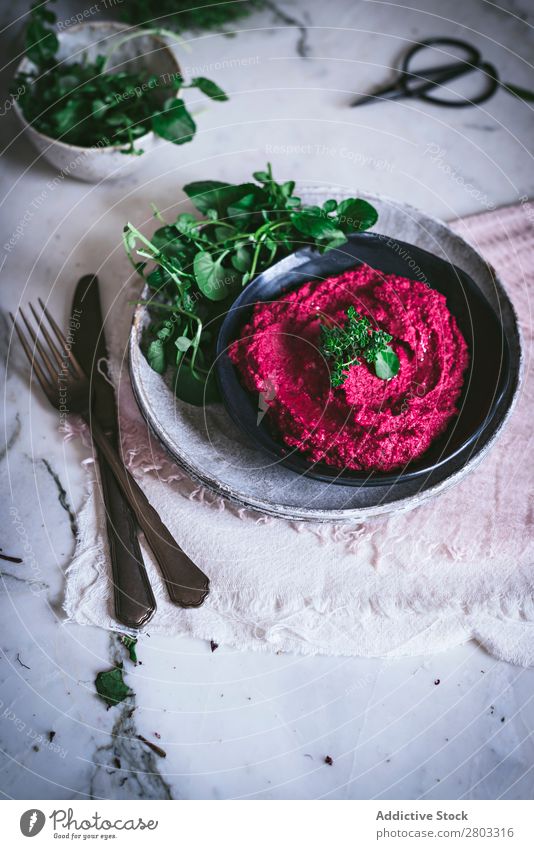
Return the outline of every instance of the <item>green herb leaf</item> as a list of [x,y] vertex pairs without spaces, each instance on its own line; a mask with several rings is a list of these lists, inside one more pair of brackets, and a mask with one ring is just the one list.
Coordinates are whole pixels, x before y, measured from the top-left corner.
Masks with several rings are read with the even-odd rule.
[[225,92],[214,82],[209,79],[202,77],[194,77],[188,87],[196,87],[205,95],[214,100],[226,101],[229,99]]
[[170,225],[165,225],[154,232],[152,239],[152,243],[158,251],[162,252],[167,259],[175,259],[180,262],[183,252],[183,245],[177,227]]
[[193,214],[189,213],[182,213],[176,218],[175,226],[177,230],[187,236],[193,236],[197,234],[199,229],[199,223]]
[[131,661],[136,664],[137,662],[136,648],[137,642],[137,638],[125,634],[120,636],[120,640],[127,650]]
[[337,248],[346,243],[347,240],[345,235],[337,230],[331,239],[330,237],[325,245],[324,250],[325,253],[330,250]]
[[179,351],[183,353],[187,351],[191,347],[192,341],[186,337],[181,336],[175,340],[175,344]]
[[202,213],[206,214],[209,210],[214,209],[221,217],[225,215],[228,203],[231,198],[228,190],[234,188],[228,184],[218,181],[208,180],[194,182],[184,186],[183,190],[186,194],[193,202],[196,208]]
[[214,370],[210,372],[209,376],[202,374],[197,377],[193,374],[190,368],[185,363],[177,370],[174,388],[176,396],[180,399],[195,406],[203,406],[220,400],[220,396],[217,385]]
[[147,359],[149,364],[153,370],[160,374],[165,372],[167,363],[164,344],[161,339],[158,338],[150,342],[147,351]]
[[165,101],[164,107],[162,111],[152,116],[152,127],[155,133],[159,136],[178,145],[190,142],[194,137],[196,130],[196,126],[194,121],[187,109],[183,100],[178,98]]
[[123,679],[122,663],[112,669],[98,673],[95,680],[95,685],[98,695],[111,707],[121,702],[129,696],[133,695],[133,691],[126,685]]
[[241,246],[236,248],[231,261],[234,268],[239,272],[244,273],[251,267],[252,257],[250,251],[247,247]]
[[253,184],[244,184],[241,188],[243,193],[240,197],[233,193],[234,196],[228,204],[226,212],[233,225],[239,224],[241,226],[251,214],[259,212],[262,208],[267,199],[263,190]]
[[[162,267],[158,266],[146,276],[146,281],[151,288],[158,290],[164,286],[168,281],[168,276]],[[144,264],[139,264],[138,269],[141,274],[143,274]]]
[[47,24],[55,24],[56,17],[41,0],[37,0],[32,4],[29,22],[26,31],[26,55],[38,68],[42,68],[53,63],[59,44],[56,34]]
[[389,346],[378,352],[374,365],[376,375],[383,380],[388,380],[397,375],[400,367],[400,363],[398,357]]
[[[172,319],[166,319],[161,322],[156,322],[149,330],[149,335],[156,336],[150,342],[147,348],[143,339],[143,347],[146,348],[146,356],[150,366],[160,374],[164,374],[170,362],[174,363],[176,359],[176,350],[177,346],[172,344],[176,337],[182,330],[182,324],[179,313],[172,316]],[[166,313],[166,308],[157,300],[149,302],[150,311],[157,313],[161,308]]]
[[205,251],[196,254],[193,263],[194,272],[197,284],[201,292],[212,301],[221,301],[228,297],[236,281],[236,277],[234,273],[222,267],[220,261],[214,261],[211,254]]
[[339,239],[341,244],[347,241],[343,232],[337,227],[335,222],[320,212],[319,213],[303,211],[291,215],[292,222],[299,232],[320,240],[326,239],[328,240]]
[[378,214],[375,208],[363,199],[346,199],[337,205],[336,216],[336,222],[342,227],[345,232],[350,232],[366,230],[374,226],[378,218]]

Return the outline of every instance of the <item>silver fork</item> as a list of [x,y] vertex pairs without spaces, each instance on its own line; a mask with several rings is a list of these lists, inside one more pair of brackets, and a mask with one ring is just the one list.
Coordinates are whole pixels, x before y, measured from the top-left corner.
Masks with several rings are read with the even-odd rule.
[[[41,300],[39,300],[43,315],[39,316],[33,306],[29,305],[38,329],[36,330],[20,308],[19,312],[33,345],[33,349],[21,325],[10,315],[24,350],[41,387],[50,403],[59,410],[63,406],[70,412],[79,414],[88,424],[94,441],[108,462],[125,498],[131,507],[159,566],[171,601],[182,607],[199,607],[209,593],[209,579],[179,547],[169,531],[136,482],[126,469],[118,453],[91,412],[90,386],[89,381],[70,349],[63,334]],[[44,323],[44,314],[57,340],[59,347]],[[39,337],[39,330],[44,338],[44,344]]]

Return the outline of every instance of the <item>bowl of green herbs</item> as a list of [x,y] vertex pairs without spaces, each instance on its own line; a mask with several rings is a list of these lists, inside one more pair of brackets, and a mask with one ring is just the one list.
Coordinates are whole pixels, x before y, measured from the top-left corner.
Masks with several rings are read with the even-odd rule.
[[180,94],[183,88],[196,88],[213,100],[226,100],[226,95],[215,83],[205,78],[195,78],[188,83],[183,80],[178,62],[166,41],[164,31],[132,28],[116,22],[94,22],[77,25],[58,33],[54,30],[55,16],[46,4],[33,4],[26,32],[26,49],[13,83],[14,108],[31,142],[44,158],[66,175],[93,182],[121,176],[164,140],[180,145],[192,141],[197,127]]

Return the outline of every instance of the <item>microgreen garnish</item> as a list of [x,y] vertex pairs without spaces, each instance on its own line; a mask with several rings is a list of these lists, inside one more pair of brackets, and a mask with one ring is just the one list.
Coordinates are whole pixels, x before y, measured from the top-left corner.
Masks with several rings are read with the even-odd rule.
[[343,384],[347,378],[349,369],[355,365],[360,365],[363,361],[374,365],[375,373],[379,378],[386,380],[395,376],[399,370],[399,359],[389,344],[394,337],[384,331],[373,328],[369,319],[360,315],[352,305],[346,310],[347,320],[343,325],[321,325],[321,348],[325,357],[332,361],[331,368],[331,383],[334,388]]
[[[128,145],[124,153],[141,153],[132,146],[134,141],[151,130],[157,135],[176,144],[188,143],[195,136],[196,125],[183,100],[175,95],[178,91],[187,88],[196,88],[212,100],[228,100],[226,94],[213,81],[198,76],[186,85],[179,73],[158,75],[143,71],[107,71],[106,67],[113,52],[121,42],[117,42],[106,56],[100,55],[93,61],[67,62],[57,60],[58,40],[52,26],[57,17],[39,0],[32,5],[26,36],[26,54],[35,65],[35,70],[18,75],[14,82],[17,98],[26,120],[41,133],[69,144],[85,147],[100,145]],[[161,30],[152,29],[125,36],[129,39],[150,33],[165,33]]]
[[212,366],[218,323],[242,287],[275,262],[301,247],[312,246],[323,252],[345,243],[349,232],[366,230],[377,221],[377,211],[365,200],[350,198],[339,203],[331,199],[321,206],[306,206],[294,193],[295,181],[275,182],[269,164],[267,170],[253,173],[254,181],[236,185],[208,180],[188,184],[183,189],[204,217],[199,220],[189,212],[180,213],[173,223],[160,227],[149,240],[131,223],[124,228],[124,245],[132,263],[154,292],[149,305],[154,324],[149,328],[146,352],[149,364],[161,374],[170,366],[176,370],[175,388],[179,398],[194,404],[201,404],[217,398]]

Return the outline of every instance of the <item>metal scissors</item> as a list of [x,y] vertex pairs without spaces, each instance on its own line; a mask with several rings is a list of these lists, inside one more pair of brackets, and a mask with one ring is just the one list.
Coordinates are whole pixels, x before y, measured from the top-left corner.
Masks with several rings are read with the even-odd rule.
[[[355,106],[383,100],[396,100],[404,98],[416,98],[445,107],[454,108],[463,108],[482,103],[491,98],[501,84],[497,71],[493,64],[483,60],[477,48],[465,41],[453,38],[431,38],[415,44],[409,49],[403,60],[398,78],[394,83],[371,94],[359,98],[350,105]],[[430,92],[457,78],[475,71],[481,72],[485,78],[485,84],[482,92],[473,98],[462,97],[444,98]],[[463,55],[448,64],[413,70],[413,59],[418,53],[432,47],[452,48],[455,52],[462,51]]]

